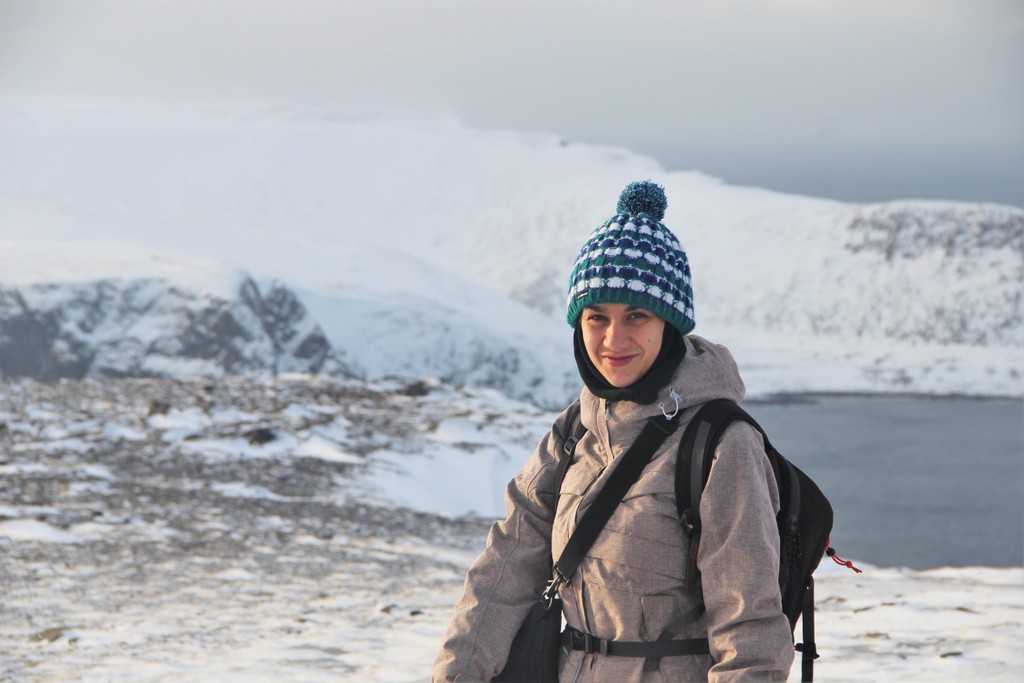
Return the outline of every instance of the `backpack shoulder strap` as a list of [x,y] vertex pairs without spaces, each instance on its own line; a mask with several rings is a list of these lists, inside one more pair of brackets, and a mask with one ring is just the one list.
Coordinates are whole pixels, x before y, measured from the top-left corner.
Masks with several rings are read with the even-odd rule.
[[699,508],[700,498],[708,477],[715,449],[722,434],[734,419],[742,419],[741,415],[749,417],[735,402],[725,399],[717,399],[704,404],[691,419],[681,439],[675,479],[676,487],[676,501],[680,520],[686,525],[688,521],[699,524],[699,520],[695,517]]
[[558,457],[558,466],[556,472],[556,500],[568,469],[572,462],[576,446],[588,429],[582,423],[580,402],[578,400],[569,406],[569,426],[568,433]]
[[[771,448],[763,429],[750,415],[730,399],[716,399],[703,404],[688,424],[681,440],[675,475],[676,503],[680,521],[690,540],[691,552],[686,573],[689,590],[695,589],[697,578],[696,558],[700,540],[701,522],[699,514],[700,501],[709,476],[715,450],[722,435],[734,421],[741,420],[753,426],[764,438],[766,450]],[[774,469],[775,460],[770,458]]]

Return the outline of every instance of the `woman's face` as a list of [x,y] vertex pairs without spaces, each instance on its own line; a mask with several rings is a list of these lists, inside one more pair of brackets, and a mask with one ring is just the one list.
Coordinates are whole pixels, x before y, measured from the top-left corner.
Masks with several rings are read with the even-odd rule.
[[646,310],[625,304],[606,303],[586,307],[581,316],[581,329],[585,347],[592,362],[610,384],[618,388],[628,387],[642,377],[652,366],[660,351],[665,327],[665,321]]

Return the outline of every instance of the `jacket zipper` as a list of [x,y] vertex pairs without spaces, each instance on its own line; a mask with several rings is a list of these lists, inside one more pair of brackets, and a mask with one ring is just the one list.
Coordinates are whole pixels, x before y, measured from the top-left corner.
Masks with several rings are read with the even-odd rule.
[[[577,569],[578,576],[575,578],[578,583],[578,588],[576,592],[577,600],[577,609],[585,628],[589,630],[589,624],[586,623],[586,611],[583,604],[583,587],[582,566]],[[593,486],[601,477],[604,472],[607,468],[607,464],[599,468],[597,474],[587,487],[580,497],[580,504],[590,494]],[[573,676],[571,683],[578,683],[584,665],[587,660],[587,653],[584,652]],[[606,399],[602,399],[605,406],[605,412],[606,430],[611,418],[611,402]],[[578,505],[575,515],[575,521],[579,522],[580,512]],[[611,453],[610,442],[606,446],[609,454]]]
[[587,656],[586,653],[583,653],[583,656],[580,661],[571,683],[577,683]]

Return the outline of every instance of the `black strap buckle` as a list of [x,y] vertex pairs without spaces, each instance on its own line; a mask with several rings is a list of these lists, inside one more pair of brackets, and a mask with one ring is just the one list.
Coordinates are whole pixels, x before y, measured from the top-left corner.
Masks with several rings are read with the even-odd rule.
[[583,651],[586,653],[596,653],[607,656],[608,652],[608,645],[609,641],[605,639],[597,638],[588,633],[583,634]]
[[547,582],[545,588],[542,592],[541,596],[546,609],[550,609],[558,595],[561,586],[565,584],[566,578],[561,574],[556,565],[553,569],[554,577]]

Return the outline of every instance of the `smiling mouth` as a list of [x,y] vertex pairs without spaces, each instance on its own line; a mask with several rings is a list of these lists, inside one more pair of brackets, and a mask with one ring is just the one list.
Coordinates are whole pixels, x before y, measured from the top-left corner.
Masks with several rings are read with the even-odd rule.
[[608,355],[604,356],[604,359],[607,364],[613,367],[620,367],[628,364],[636,357],[636,353],[631,355]]

